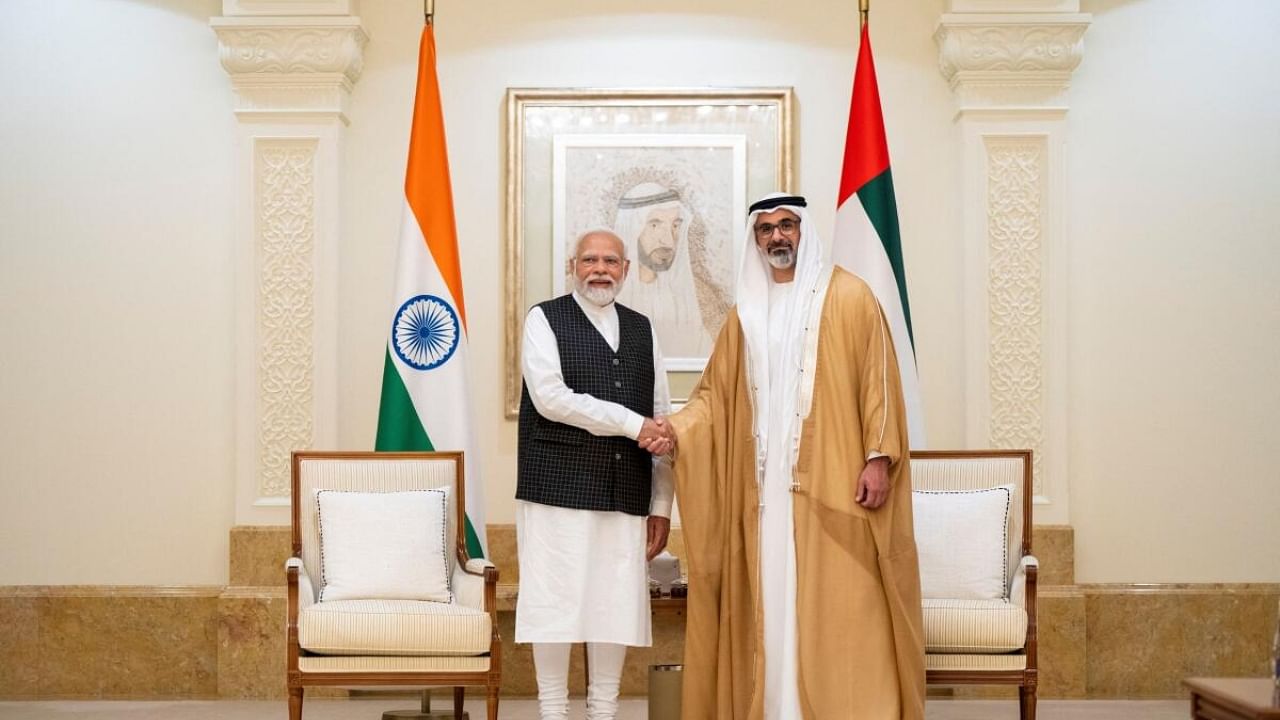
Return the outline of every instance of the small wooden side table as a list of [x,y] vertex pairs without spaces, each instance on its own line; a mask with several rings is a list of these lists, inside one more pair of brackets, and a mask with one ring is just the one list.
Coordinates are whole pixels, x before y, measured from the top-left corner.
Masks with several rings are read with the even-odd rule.
[[1195,720],[1280,720],[1280,697],[1277,693],[1273,680],[1268,678],[1187,678],[1183,683],[1191,692],[1191,717]]

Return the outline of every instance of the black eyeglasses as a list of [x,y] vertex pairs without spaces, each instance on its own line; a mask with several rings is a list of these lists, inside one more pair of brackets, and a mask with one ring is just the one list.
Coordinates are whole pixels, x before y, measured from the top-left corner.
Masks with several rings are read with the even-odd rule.
[[800,222],[789,218],[785,218],[775,224],[764,223],[755,225],[754,230],[756,237],[760,239],[766,239],[771,238],[775,230],[781,231],[782,235],[790,237],[795,235],[798,231]]

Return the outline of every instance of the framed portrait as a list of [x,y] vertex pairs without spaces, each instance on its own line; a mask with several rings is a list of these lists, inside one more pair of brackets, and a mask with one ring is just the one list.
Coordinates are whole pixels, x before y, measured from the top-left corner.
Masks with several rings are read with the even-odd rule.
[[685,398],[704,367],[713,342],[733,302],[747,200],[773,190],[792,191],[791,120],[793,97],[790,88],[754,89],[626,90],[509,89],[507,96],[506,209],[506,416],[517,415],[521,389],[520,350],[524,316],[532,305],[574,289],[570,264],[576,239],[588,229],[610,228],[623,239],[631,265],[617,301],[649,316],[662,350],[674,400]]

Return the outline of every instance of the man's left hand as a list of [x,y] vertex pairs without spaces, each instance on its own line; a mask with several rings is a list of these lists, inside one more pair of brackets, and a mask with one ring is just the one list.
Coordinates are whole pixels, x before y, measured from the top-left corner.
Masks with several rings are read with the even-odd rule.
[[867,462],[858,480],[855,498],[857,503],[868,509],[876,509],[882,506],[888,498],[890,486],[888,476],[889,458],[882,456],[871,459]]
[[670,528],[670,518],[649,515],[647,519],[647,533],[646,560],[650,561],[666,547]]

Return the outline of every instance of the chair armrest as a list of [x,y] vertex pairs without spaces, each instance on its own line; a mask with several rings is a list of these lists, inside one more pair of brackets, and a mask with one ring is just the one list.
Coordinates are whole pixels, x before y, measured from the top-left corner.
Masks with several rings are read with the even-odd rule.
[[1025,555],[1022,559],[1011,583],[1009,598],[1011,603],[1025,609],[1027,608],[1027,577],[1028,573],[1034,574],[1038,569],[1038,559],[1031,555]]
[[472,558],[463,563],[456,563],[451,580],[456,603],[482,610],[489,610],[486,606],[487,587],[489,576],[493,574],[493,583],[496,584],[496,566],[484,558]]
[[292,571],[296,571],[298,591],[298,610],[301,611],[316,602],[315,594],[313,585],[300,558],[291,557],[286,560],[285,568],[290,580],[295,576]]

